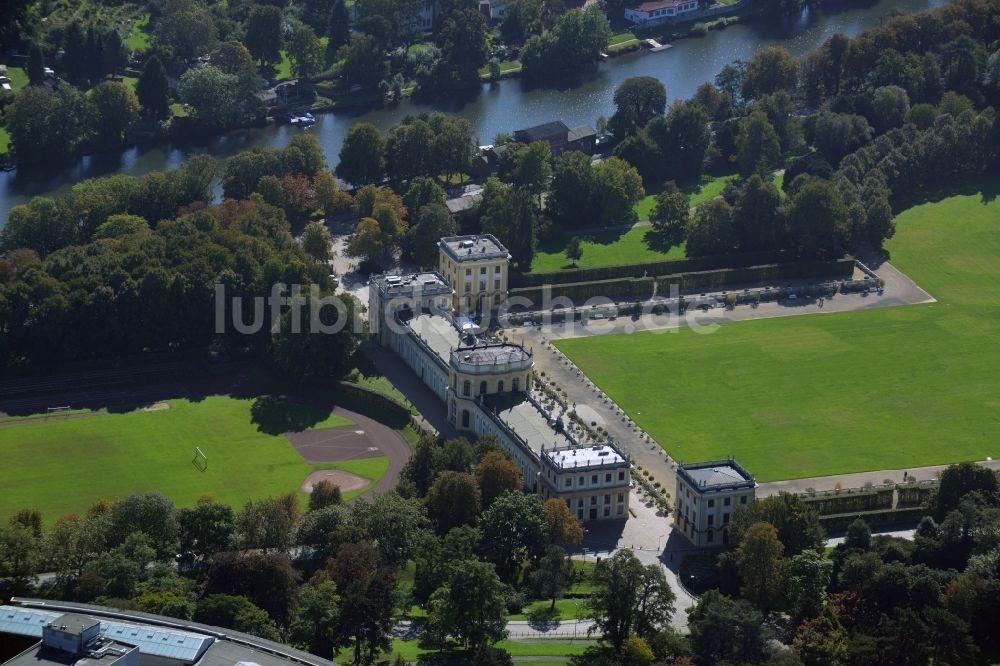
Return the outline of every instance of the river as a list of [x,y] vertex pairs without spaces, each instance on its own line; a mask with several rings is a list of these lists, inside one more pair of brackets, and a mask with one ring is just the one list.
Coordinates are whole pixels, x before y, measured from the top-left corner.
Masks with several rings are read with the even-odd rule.
[[864,8],[824,9],[807,8],[797,17],[766,17],[709,33],[705,37],[680,40],[672,49],[656,53],[637,51],[600,64],[590,76],[566,89],[532,88],[517,79],[484,85],[480,94],[466,101],[437,104],[419,104],[409,99],[387,108],[321,114],[312,128],[304,131],[287,125],[229,132],[201,145],[161,145],[131,148],[119,154],[84,157],[74,165],[63,167],[25,167],[0,175],[0,220],[5,222],[10,208],[38,194],[63,192],[81,179],[117,173],[140,175],[150,171],[178,168],[191,154],[206,153],[221,158],[257,146],[284,147],[297,132],[310,131],[318,137],[332,168],[336,165],[340,145],[349,127],[357,121],[369,121],[384,130],[399,122],[404,116],[437,109],[466,117],[471,122],[480,143],[489,143],[496,134],[558,119],[570,126],[593,124],[597,117],[612,115],[614,88],[629,76],[655,76],[664,82],[670,99],[690,97],[701,83],[712,80],[724,65],[738,59],[746,60],[766,46],[783,45],[795,56],[806,55],[838,31],[852,37],[883,22],[892,13],[915,13],[946,4],[946,0],[881,0]]

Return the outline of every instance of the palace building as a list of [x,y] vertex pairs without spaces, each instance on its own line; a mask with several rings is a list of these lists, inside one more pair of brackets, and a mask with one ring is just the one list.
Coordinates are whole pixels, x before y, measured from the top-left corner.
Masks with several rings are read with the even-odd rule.
[[374,275],[369,288],[370,331],[380,345],[393,350],[441,401],[449,423],[458,430],[477,436],[494,436],[520,468],[527,488],[545,498],[562,498],[580,520],[624,519],[628,516],[630,461],[614,441],[586,442],[571,432],[569,415],[563,410],[546,407],[532,389],[533,353],[525,345],[485,338],[477,325],[463,313],[493,311],[506,301],[509,252],[494,236],[453,236],[440,241],[439,271],[402,275]]
[[731,458],[723,461],[712,461],[678,465],[676,469],[677,480],[674,525],[696,547],[720,547],[728,543],[728,526],[733,511],[738,507],[753,503],[757,485],[754,476]]

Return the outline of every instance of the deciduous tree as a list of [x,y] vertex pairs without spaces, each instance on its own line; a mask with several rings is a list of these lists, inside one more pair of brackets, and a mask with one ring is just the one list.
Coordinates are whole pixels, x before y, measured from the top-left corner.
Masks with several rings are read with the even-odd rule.
[[384,176],[384,156],[385,146],[379,131],[375,126],[369,123],[358,123],[351,127],[346,136],[339,154],[339,164],[337,168],[337,174],[346,181],[355,185],[363,185],[381,182]]
[[741,589],[742,596],[756,604],[765,613],[780,600],[784,584],[783,555],[784,548],[779,540],[777,530],[769,523],[762,523],[753,524],[744,535],[736,552],[736,559],[743,585]]
[[246,23],[246,33],[244,39],[244,44],[257,61],[267,64],[278,63],[281,59],[281,50],[283,43],[281,28],[281,8],[265,4],[253,6],[248,15]]
[[492,564],[475,560],[465,560],[453,563],[446,581],[431,597],[429,602],[430,610],[429,623],[431,630],[442,636],[452,635],[463,645],[480,653],[485,647],[506,637],[506,600],[509,593],[508,587],[501,582]]
[[605,638],[616,650],[620,650],[626,639],[633,634],[643,637],[651,637],[667,624],[673,613],[675,596],[668,583],[660,565],[642,565],[632,552],[620,551],[599,563],[594,572],[594,579],[597,589],[588,600],[588,608],[595,623]]
[[502,452],[491,452],[483,456],[476,468],[476,477],[480,488],[482,503],[485,508],[489,508],[498,497],[509,491],[520,491],[523,487],[523,479],[519,468],[511,459],[509,455]]
[[613,100],[616,106],[616,111],[609,121],[609,128],[619,140],[635,133],[644,126],[654,117],[664,113],[666,106],[666,89],[658,78],[647,76],[626,78],[615,90]]
[[507,491],[495,499],[493,503],[483,512],[480,523],[483,535],[482,547],[488,558],[496,564],[499,572],[505,577],[512,577],[518,565],[526,559],[535,559],[541,555],[548,539],[546,524],[546,515],[540,498],[535,495],[529,495],[516,491]]
[[480,491],[473,476],[467,473],[448,471],[441,471],[429,489],[426,499],[428,515],[435,524],[439,534],[445,534],[455,527],[474,524],[480,509]]
[[162,62],[156,55],[152,55],[146,62],[136,85],[135,93],[145,113],[157,118],[164,117],[169,109],[169,85]]

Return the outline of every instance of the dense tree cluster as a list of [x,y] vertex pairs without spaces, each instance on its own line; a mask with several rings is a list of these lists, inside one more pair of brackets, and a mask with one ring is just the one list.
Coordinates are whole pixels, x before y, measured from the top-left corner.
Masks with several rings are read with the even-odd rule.
[[[278,368],[300,376],[346,371],[358,332],[351,325],[336,335],[296,334],[286,312],[271,337],[268,323],[257,335],[243,336],[231,325],[222,334],[216,331],[216,287],[226,287],[225,319],[244,318],[249,325],[252,299],[237,313],[232,298],[266,297],[276,283],[316,286],[322,293],[331,289],[329,232],[321,225],[307,225],[300,244],[292,234],[292,224],[303,225],[317,210],[336,211],[351,207],[352,198],[337,185],[314,138],[300,134],[282,151],[258,151],[234,156],[225,164],[224,187],[232,197],[210,206],[216,163],[207,156],[191,158],[182,169],[136,177],[120,175],[82,181],[62,196],[36,198],[13,209],[0,236],[0,311],[0,366],[72,361],[86,358],[227,345],[271,353]],[[339,316],[351,317],[356,304],[346,297],[339,315],[336,307],[317,308],[317,321],[331,327]],[[311,317],[316,305],[307,298],[297,305],[300,317]]]
[[[690,638],[677,655],[690,655],[696,664],[734,663],[826,665],[965,663],[994,659],[1000,647],[986,617],[996,613],[1000,577],[997,565],[1000,542],[993,527],[1000,516],[997,473],[970,463],[948,467],[913,540],[889,536],[874,536],[860,517],[849,526],[844,542],[826,556],[823,549],[826,536],[814,511],[792,495],[771,496],[735,511],[729,528],[733,547],[718,557],[719,587],[701,595],[689,614]],[[773,623],[764,619],[782,612],[790,621]],[[768,643],[775,638],[786,646],[782,652]]]
[[589,5],[582,9],[571,9],[560,16],[553,27],[540,35],[534,35],[527,40],[520,54],[524,76],[530,79],[545,79],[574,71],[587,64],[596,62],[599,55],[611,40],[612,32],[607,18],[597,5]]

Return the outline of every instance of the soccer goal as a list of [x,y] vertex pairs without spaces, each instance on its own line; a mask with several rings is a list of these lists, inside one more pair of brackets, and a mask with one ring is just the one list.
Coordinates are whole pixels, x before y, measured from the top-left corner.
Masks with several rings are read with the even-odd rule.
[[203,472],[207,470],[208,462],[207,455],[203,452],[201,448],[196,446],[194,449],[194,457],[192,463],[199,471]]

